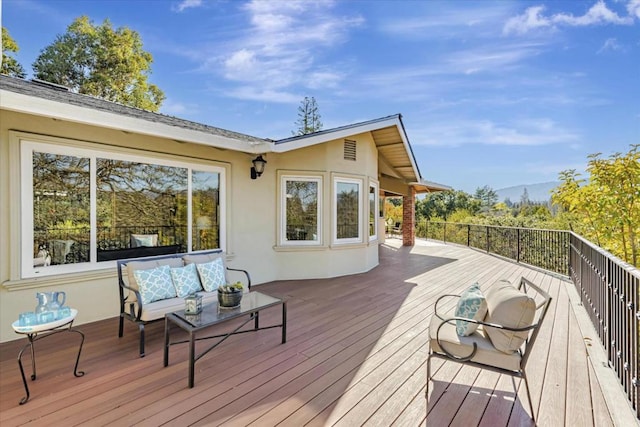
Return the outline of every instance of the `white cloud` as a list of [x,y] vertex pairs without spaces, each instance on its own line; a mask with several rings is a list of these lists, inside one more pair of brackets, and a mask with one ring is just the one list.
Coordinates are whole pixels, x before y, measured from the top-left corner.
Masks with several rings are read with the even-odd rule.
[[551,20],[543,16],[542,13],[546,7],[543,6],[528,7],[524,14],[508,19],[503,29],[503,33],[508,34],[512,33],[521,34],[540,28],[549,27],[552,25]]
[[[572,14],[560,13],[548,16],[544,16],[545,6],[534,6],[527,8],[525,12],[521,15],[508,19],[503,28],[503,34],[523,34],[537,29],[546,28],[555,28],[558,26],[586,26],[612,24],[613,25],[632,25],[634,21],[633,16],[620,16],[615,12],[608,8],[606,4],[603,0],[598,0],[584,15],[576,16]],[[640,0],[631,0],[627,7],[630,14],[635,13],[640,15]]]
[[332,13],[333,1],[312,2],[299,0],[271,2],[256,0],[243,5],[243,10],[249,14],[250,27],[232,43],[235,47],[222,54],[222,58],[217,60],[222,67],[222,76],[245,86],[228,92],[242,98],[251,99],[261,99],[267,94],[273,94],[280,102],[289,98],[289,93],[293,87],[305,87],[315,89],[334,87],[342,80],[345,74],[321,63],[322,53],[336,44],[342,42],[352,28],[362,23],[362,17],[341,17]]
[[552,19],[555,23],[563,23],[572,26],[586,26],[604,24],[625,25],[629,25],[633,23],[633,18],[629,17],[621,17],[617,14],[609,9],[603,1],[600,0],[590,8],[586,14],[577,17],[570,14],[561,13],[553,16]]
[[619,51],[623,50],[623,47],[618,43],[616,38],[608,38],[604,43],[602,47],[599,49],[597,53],[602,53],[608,51]]
[[460,120],[437,124],[431,124],[421,131],[418,138],[413,137],[412,141],[417,145],[457,146],[471,144],[517,146],[535,146],[570,143],[578,140],[578,135],[568,130],[563,129],[550,119],[544,118],[540,119],[533,119],[519,120],[509,123],[499,124],[489,120]]
[[258,87],[246,86],[232,89],[225,92],[226,95],[238,99],[264,102],[287,103],[300,103],[300,96],[296,94],[285,91],[281,91],[269,89],[262,89]]
[[197,108],[193,106],[189,107],[183,103],[177,102],[171,99],[166,99],[163,103],[161,107],[160,112],[167,115],[180,116],[184,117],[188,114],[191,114],[197,111]]
[[424,11],[417,10],[412,16],[388,17],[381,26],[381,30],[394,36],[398,35],[406,38],[446,39],[463,37],[467,36],[476,38],[494,33],[494,28],[502,23],[507,16],[512,12],[513,6],[505,1],[492,4],[484,2],[480,4],[470,3],[458,4],[454,2],[447,3],[447,7],[436,6],[426,2],[422,4]]
[[630,0],[628,4],[627,3],[627,8],[629,15],[638,19],[640,19],[640,0]]
[[194,8],[201,7],[202,5],[202,0],[182,0],[182,1],[172,7],[172,11],[182,12],[186,9],[190,8]]

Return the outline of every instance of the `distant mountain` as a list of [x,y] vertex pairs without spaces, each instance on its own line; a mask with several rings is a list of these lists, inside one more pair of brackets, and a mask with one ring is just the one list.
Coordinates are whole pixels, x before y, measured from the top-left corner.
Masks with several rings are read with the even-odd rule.
[[533,202],[544,202],[550,200],[551,196],[551,190],[557,187],[561,183],[557,181],[552,182],[538,183],[535,184],[521,185],[495,190],[498,195],[498,201],[501,202],[508,198],[511,202],[516,203],[520,202],[520,201],[525,189],[527,190],[529,200]]

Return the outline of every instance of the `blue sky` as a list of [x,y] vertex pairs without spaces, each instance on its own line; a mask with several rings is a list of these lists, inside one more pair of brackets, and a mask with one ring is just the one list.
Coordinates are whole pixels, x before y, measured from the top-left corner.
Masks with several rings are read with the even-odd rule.
[[297,108],[305,95],[316,97],[325,129],[401,112],[423,178],[470,192],[483,185],[498,188],[556,180],[560,171],[570,169],[584,170],[589,153],[627,152],[632,144],[640,144],[640,0],[504,1],[311,1],[135,0],[121,1],[3,0],[2,23],[22,48],[16,57],[29,73],[38,54],[79,15],[86,15],[98,25],[108,18],[115,27],[126,26],[137,31],[154,59],[151,80],[168,96],[160,112],[260,137],[278,139],[290,136],[297,116]]

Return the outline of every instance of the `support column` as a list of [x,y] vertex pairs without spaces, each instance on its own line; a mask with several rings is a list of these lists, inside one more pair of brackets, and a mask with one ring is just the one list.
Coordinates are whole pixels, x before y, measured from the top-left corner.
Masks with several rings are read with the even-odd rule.
[[402,230],[403,246],[413,246],[415,242],[415,188],[411,187],[408,194],[403,197],[403,215]]

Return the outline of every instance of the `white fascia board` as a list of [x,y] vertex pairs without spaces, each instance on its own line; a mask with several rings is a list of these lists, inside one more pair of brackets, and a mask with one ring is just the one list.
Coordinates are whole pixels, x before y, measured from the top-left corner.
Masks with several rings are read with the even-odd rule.
[[[361,125],[361,126],[348,127],[344,129],[338,129],[317,135],[302,137],[300,139],[284,143],[274,144],[273,151],[279,153],[286,152],[315,145],[342,138],[344,138],[358,134],[376,130],[394,125],[397,126],[401,134],[403,133],[401,124],[397,118],[389,118],[389,119]],[[403,135],[403,141],[407,142]]]
[[433,182],[432,181],[420,180],[421,181],[409,183],[411,185],[424,186],[436,191],[446,191],[453,190],[453,188],[449,186],[446,185]]
[[351,136],[358,134],[378,130],[395,125],[401,137],[406,153],[410,160],[414,175],[417,179],[421,179],[413,154],[402,124],[398,117],[392,117],[385,120],[375,121],[357,126],[331,131],[317,135],[305,137],[289,142],[273,145],[273,152],[279,153],[291,151],[334,140]]
[[147,135],[184,142],[194,143],[219,148],[250,153],[262,153],[271,151],[269,143],[253,144],[249,142],[213,134],[127,116],[49,100],[4,90],[0,90],[0,108],[12,111],[100,127]]

